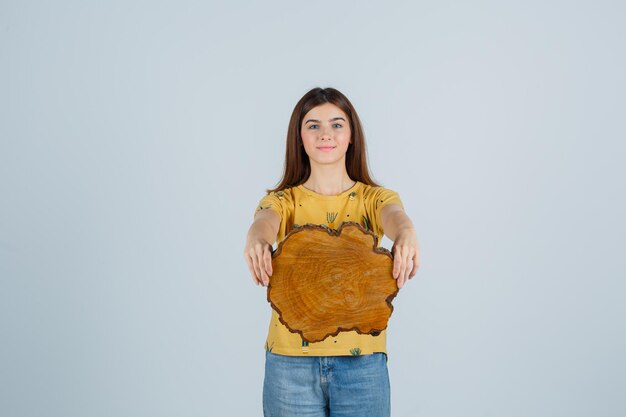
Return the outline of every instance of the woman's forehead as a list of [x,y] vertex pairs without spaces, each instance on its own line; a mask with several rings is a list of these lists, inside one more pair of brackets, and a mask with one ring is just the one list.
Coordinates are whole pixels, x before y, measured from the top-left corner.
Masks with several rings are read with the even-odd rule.
[[312,118],[321,121],[331,120],[337,117],[341,117],[347,120],[347,116],[344,111],[333,103],[324,103],[313,108],[308,112],[304,115],[303,121],[305,124],[307,120]]

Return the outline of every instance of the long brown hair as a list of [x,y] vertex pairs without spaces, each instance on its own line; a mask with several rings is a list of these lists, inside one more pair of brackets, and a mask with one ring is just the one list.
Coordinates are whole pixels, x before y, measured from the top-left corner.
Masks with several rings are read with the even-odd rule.
[[304,183],[309,177],[311,172],[310,161],[302,143],[301,134],[301,124],[304,117],[312,108],[325,103],[331,103],[337,106],[347,115],[350,125],[352,142],[347,149],[345,162],[347,173],[351,179],[373,186],[379,186],[371,177],[367,164],[365,139],[360,120],[354,107],[345,95],[333,88],[324,88],[316,87],[307,92],[297,103],[292,113],[288,128],[286,143],[286,150],[283,176],[277,188],[267,190],[267,192],[278,191]]

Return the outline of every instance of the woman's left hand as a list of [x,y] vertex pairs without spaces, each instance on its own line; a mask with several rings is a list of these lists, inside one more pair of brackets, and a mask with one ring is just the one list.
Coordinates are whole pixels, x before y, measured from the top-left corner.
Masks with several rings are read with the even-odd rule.
[[412,278],[416,275],[419,264],[419,248],[415,229],[411,228],[405,228],[398,231],[398,234],[392,248],[392,253],[394,258],[393,271],[393,277],[397,279],[398,288],[402,288],[405,282]]

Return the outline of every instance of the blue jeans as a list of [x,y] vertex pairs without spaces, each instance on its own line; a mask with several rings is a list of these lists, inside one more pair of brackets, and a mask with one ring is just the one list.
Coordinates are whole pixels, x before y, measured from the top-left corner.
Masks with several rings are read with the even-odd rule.
[[381,352],[366,355],[350,356],[290,356],[275,354],[266,350],[265,373],[263,391],[263,411],[265,417],[298,417],[302,416],[321,417],[390,417],[390,385],[387,366],[387,355]]

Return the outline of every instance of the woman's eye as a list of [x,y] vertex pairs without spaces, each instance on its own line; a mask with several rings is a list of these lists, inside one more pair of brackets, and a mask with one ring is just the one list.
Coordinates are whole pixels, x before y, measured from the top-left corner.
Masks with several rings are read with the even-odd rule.
[[[308,127],[308,129],[315,129],[319,127],[319,125],[315,124],[310,124]],[[344,126],[340,123],[336,123],[332,125],[334,126],[332,127],[339,128],[343,127]]]

